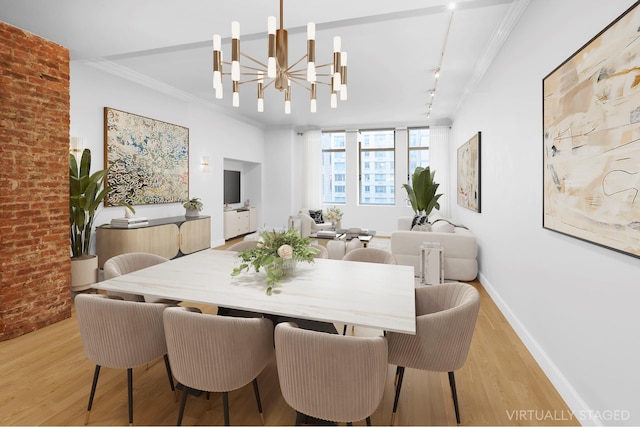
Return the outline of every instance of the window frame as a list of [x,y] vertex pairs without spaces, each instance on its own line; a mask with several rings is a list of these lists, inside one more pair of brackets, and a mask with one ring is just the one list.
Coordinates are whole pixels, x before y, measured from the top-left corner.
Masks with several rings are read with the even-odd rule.
[[[397,202],[395,191],[391,192],[393,201],[390,203],[380,203],[375,201],[375,193],[367,197],[374,200],[369,202],[364,201],[365,193],[363,186],[368,185],[363,182],[363,162],[372,162],[375,166],[376,160],[376,153],[381,152],[390,152],[392,155],[392,162],[393,164],[391,176],[393,177],[393,181],[390,187],[394,189],[395,184],[396,166],[396,139],[397,133],[395,128],[381,128],[379,129],[363,129],[359,130],[358,147],[358,204],[369,206],[395,206]],[[364,148],[362,134],[373,132],[391,132],[393,136],[393,142],[391,147],[380,147]],[[374,169],[366,172],[375,176],[377,170],[374,166]],[[363,159],[363,153],[373,153],[373,156],[367,156],[367,159]],[[377,180],[369,184],[370,185],[376,186]]]
[[[322,176],[321,176],[323,184],[321,188],[321,196],[323,204],[331,204],[335,205],[340,204],[346,204],[346,191],[347,183],[346,176],[347,164],[346,148],[347,142],[346,140],[347,136],[347,132],[344,130],[333,130],[329,131],[321,131],[321,137],[325,134],[342,134],[344,137],[344,147],[340,148],[321,148],[321,166]],[[324,154],[327,153],[344,153],[345,161],[345,167],[341,173],[345,175],[344,186],[345,188],[344,195],[345,201],[335,201],[335,192],[332,193],[333,197],[331,201],[326,201],[324,191],[324,166],[323,168]]]
[[[424,147],[423,146],[411,147],[410,143],[411,131],[416,130],[429,130],[430,134],[430,126],[422,126],[418,127],[407,128],[407,183],[411,186],[411,179],[413,172],[411,169],[411,153],[414,151],[425,151],[429,152],[431,144],[431,136],[429,133],[429,142],[428,146]],[[429,167],[431,163],[431,159],[429,155]]]

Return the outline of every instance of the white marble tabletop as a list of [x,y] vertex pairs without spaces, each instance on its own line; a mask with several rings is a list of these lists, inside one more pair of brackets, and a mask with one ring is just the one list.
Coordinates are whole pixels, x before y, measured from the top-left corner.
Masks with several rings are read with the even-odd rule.
[[97,283],[91,287],[96,289],[141,294],[188,302],[207,304],[299,318],[375,328],[404,333],[415,334],[415,295],[413,267],[407,266],[356,262],[326,259],[316,259],[314,263],[297,262],[296,274],[289,278],[283,279],[280,287],[275,288],[272,295],[266,295],[265,272],[255,273],[253,269],[236,277],[231,276],[232,269],[241,263],[236,252],[217,250],[204,250],[119,277]]

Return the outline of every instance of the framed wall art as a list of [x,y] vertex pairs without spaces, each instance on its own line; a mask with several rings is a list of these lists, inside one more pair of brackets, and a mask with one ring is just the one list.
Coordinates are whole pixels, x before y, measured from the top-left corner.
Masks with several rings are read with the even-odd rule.
[[173,203],[188,200],[189,192],[189,129],[184,127],[106,107],[104,111],[105,167],[108,171],[106,182],[114,189],[104,202],[108,205],[117,205],[123,202],[135,205]]
[[476,212],[481,212],[480,195],[481,173],[480,169],[481,165],[481,132],[478,133],[457,149],[457,204]]
[[635,4],[543,79],[543,227],[640,258],[640,118],[640,1]]

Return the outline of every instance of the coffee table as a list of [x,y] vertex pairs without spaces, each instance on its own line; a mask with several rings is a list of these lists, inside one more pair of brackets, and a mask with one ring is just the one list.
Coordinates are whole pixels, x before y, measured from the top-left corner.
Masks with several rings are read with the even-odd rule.
[[318,243],[326,247],[327,241],[336,240],[340,240],[349,241],[355,238],[357,238],[363,243],[363,247],[367,247],[368,244],[375,235],[377,231],[373,230],[363,229],[358,233],[349,231],[352,229],[340,229],[336,230],[327,230],[335,233],[335,235],[328,235],[321,232],[311,234],[310,237],[314,239],[318,239]]

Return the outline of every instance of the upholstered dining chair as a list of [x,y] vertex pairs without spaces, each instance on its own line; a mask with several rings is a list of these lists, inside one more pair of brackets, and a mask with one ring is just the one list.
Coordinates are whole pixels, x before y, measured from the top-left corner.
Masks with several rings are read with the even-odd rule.
[[[132,252],[115,256],[107,260],[104,265],[104,279],[106,280],[142,269],[165,262],[169,261],[169,259],[151,253],[137,252]],[[108,294],[119,296],[125,300],[136,301],[176,303],[172,301],[162,301],[156,298],[139,295],[109,291]]]
[[387,357],[387,342],[385,337],[357,337],[334,335],[297,328],[294,323],[281,323],[275,327],[275,343],[279,382],[284,400],[297,412],[296,425],[302,424],[307,416],[325,421],[352,423],[366,418],[367,425],[371,425],[370,416],[378,407],[382,399],[388,370]]
[[[344,261],[364,262],[386,264],[396,264],[395,256],[389,252],[381,249],[373,248],[356,248],[347,252],[342,259]],[[343,330],[343,335],[346,335],[347,325],[344,325]],[[352,333],[354,329],[352,326]]]
[[171,388],[175,390],[167,353],[163,324],[163,312],[168,305],[125,301],[116,296],[89,294],[80,294],[75,297],[75,307],[81,336],[85,352],[89,360],[96,364],[87,410],[85,425],[88,423],[101,367],[127,369],[128,387],[129,424],[133,424],[133,389],[132,368],[149,363],[163,356]]
[[181,425],[188,394],[198,391],[211,392],[222,392],[225,425],[229,425],[229,413],[228,392],[238,389],[252,382],[259,412],[264,425],[264,420],[258,387],[257,377],[273,356],[273,322],[265,318],[242,318],[218,316],[191,312],[180,306],[164,310],[164,325],[170,363],[176,379],[184,388],[178,418],[177,425]]
[[461,423],[455,382],[454,371],[462,367],[467,357],[480,307],[480,299],[478,291],[471,285],[464,283],[449,283],[416,288],[416,334],[412,335],[390,332],[386,334],[389,347],[389,363],[397,366],[396,387],[391,424],[393,424],[397,409],[405,367],[440,372],[448,372],[457,423]]
[[347,261],[368,262],[372,263],[391,264],[396,264],[395,256],[389,252],[381,249],[373,248],[359,248],[348,251],[342,259],[342,260]]
[[310,247],[315,249],[319,252],[314,256],[314,258],[318,258],[325,259],[329,258],[329,253],[327,248],[321,245],[313,243],[309,245]]
[[225,249],[229,251],[234,251],[241,252],[250,249],[255,248],[259,242],[256,240],[245,240],[238,242]]

